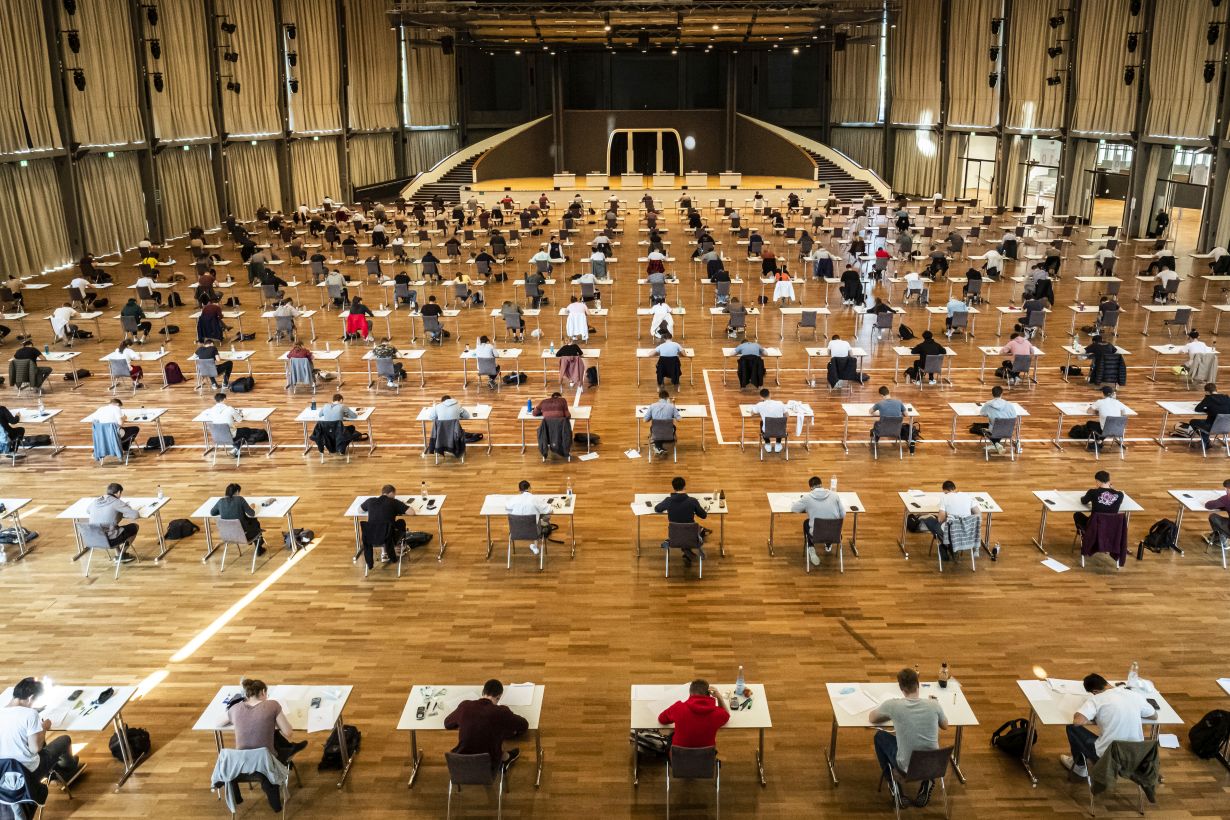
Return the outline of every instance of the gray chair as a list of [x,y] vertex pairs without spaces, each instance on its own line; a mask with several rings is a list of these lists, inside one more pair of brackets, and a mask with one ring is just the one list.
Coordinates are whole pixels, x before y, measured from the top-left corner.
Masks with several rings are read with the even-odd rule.
[[1163,286],[1162,297],[1162,302],[1168,302],[1177,300],[1177,292],[1180,282],[1178,279],[1167,281]]
[[[1208,432],[1210,442],[1219,438],[1224,446],[1227,457],[1230,457],[1230,414],[1221,414],[1216,416]],[[1200,438],[1202,449],[1202,455],[1207,459],[1207,447],[1204,443],[1204,439]]]
[[393,307],[395,311],[398,306],[409,301],[411,292],[409,284],[394,283],[393,295],[394,303]]
[[730,313],[728,320],[728,335],[731,331],[737,336],[740,334],[746,334],[746,324],[747,318],[745,309],[740,311]]
[[1024,374],[1023,377],[1027,386],[1032,387],[1034,383],[1032,377],[1029,375],[1034,365],[1034,357],[1030,354],[1019,354],[1014,356],[1009,366],[1009,371],[1005,375],[1004,380],[1010,387],[1016,384],[1021,377],[1016,374]]
[[506,568],[510,570],[515,541],[537,542],[539,546],[539,569],[541,573],[545,568],[545,561],[547,549],[547,538],[543,535],[538,515],[507,515],[509,531]]
[[131,372],[131,368],[127,360],[121,359],[107,359],[110,379],[110,385],[109,389],[113,392],[117,390],[118,386],[122,380],[128,380],[131,384],[134,395],[137,389],[136,381],[132,379]]
[[456,283],[453,287],[453,301],[455,306],[459,304],[468,308],[470,305],[470,298],[471,293],[467,284],[463,283]]
[[[263,780],[262,776],[253,771],[239,774],[232,782],[249,784],[249,789],[254,784]],[[288,803],[290,798],[289,778],[286,783],[282,784],[279,788],[282,804],[281,817],[285,820]],[[219,758],[236,753],[236,750],[223,748],[219,750]],[[294,772],[297,780],[299,779],[298,771],[293,761],[288,762],[288,768],[290,772]],[[230,812],[232,820],[236,820],[239,812]],[[230,786],[224,785],[224,789]],[[298,785],[302,785],[301,780]]]
[[1191,320],[1192,308],[1178,308],[1173,317],[1163,321],[1163,325],[1166,329],[1169,339],[1172,335],[1173,330],[1176,326],[1181,329],[1183,333],[1187,332]]
[[1043,310],[1035,310],[1029,312],[1024,323],[1023,327],[1034,332],[1040,332],[1042,340],[1046,338],[1045,328],[1046,312]]
[[525,294],[531,305],[532,306],[542,298],[542,292],[541,285],[535,282],[527,282],[525,284]]
[[199,391],[204,385],[206,380],[216,380],[218,376],[217,362],[213,359],[197,359],[195,362],[195,389]]
[[295,320],[295,316],[277,316],[275,319],[275,333],[272,341],[279,341],[284,338],[289,342],[293,342],[297,340],[297,336]]
[[342,300],[342,293],[343,287],[339,285],[330,284],[326,286],[327,299],[325,307],[328,309],[339,306]]
[[796,323],[796,340],[800,340],[801,332],[806,329],[811,329],[813,332],[813,339],[818,339],[818,332],[817,313],[814,311],[803,311],[800,316],[800,320]]
[[250,541],[239,519],[229,519],[215,518],[217,538],[221,541],[223,549],[221,560],[220,573],[224,572],[228,547],[233,544],[242,558],[244,546],[253,545],[250,573],[255,573],[258,548],[263,542],[263,536],[258,536],[255,541]]
[[459,419],[435,420],[432,425],[427,452],[434,454],[434,464],[439,464],[441,452],[457,454],[450,446],[450,442],[461,441],[459,460],[464,464],[465,461],[464,432]]
[[904,447],[908,442],[902,434],[902,430],[904,426],[904,419],[900,417],[882,417],[877,419],[872,429],[871,438],[873,453],[873,458],[878,460],[878,446],[880,438],[894,440],[898,443],[899,451],[899,459],[903,458]]
[[950,335],[959,331],[966,335],[967,338],[973,338],[969,331],[970,314],[966,311],[959,311],[951,315],[951,323],[949,327]]
[[268,308],[268,305],[275,304],[283,297],[276,284],[265,284],[261,286],[262,308]]
[[137,286],[135,290],[139,303],[144,307],[156,307],[160,306],[160,302],[154,291],[150,288],[142,286]]
[[235,457],[235,466],[238,467],[241,459],[242,451],[245,442],[235,440],[229,424],[208,423],[209,435],[213,445],[211,450],[212,460],[211,464],[216,465],[218,450],[225,447]]
[[672,778],[682,780],[712,780],[714,784],[715,806],[715,815],[720,817],[720,780],[721,762],[718,758],[716,747],[692,748],[672,745],[666,764],[666,790],[667,816],[668,820],[670,816],[670,794]]
[[311,387],[313,394],[317,391],[313,371],[312,361],[304,358],[287,358],[286,363],[286,390],[296,390],[299,385],[306,385]]
[[[909,766],[906,772],[902,773],[892,768],[892,775],[899,788],[911,783],[919,783],[927,780],[938,781],[943,798],[945,815],[946,818],[950,816],[950,811],[945,780],[952,757],[953,746],[934,750],[915,750],[911,755]],[[895,815],[899,819],[901,815],[900,807],[894,799]],[[884,777],[882,772],[879,786],[882,788]]]
[[874,330],[878,338],[882,338],[886,334],[891,336],[893,332],[893,325],[896,313],[890,312],[875,313],[875,319]]
[[594,283],[584,282],[580,282],[580,287],[582,300],[587,303],[588,303],[597,299],[598,292]]
[[400,381],[398,380],[395,365],[395,360],[391,358],[375,358],[375,368],[377,377],[375,386],[378,392],[383,384],[386,388],[391,383],[393,387],[389,388],[399,393],[400,389]]
[[716,306],[722,306],[729,302],[731,287],[731,283],[727,281],[714,282]]
[[655,445],[670,444],[672,452],[673,461],[677,462],[677,436],[675,422],[669,419],[651,419],[650,424],[650,433],[649,462],[652,463]]
[[925,386],[928,382],[933,381],[938,385],[942,386],[943,380],[943,375],[944,361],[946,357],[944,354],[928,355],[925,359],[921,376],[926,378],[920,378],[920,387]]
[[95,551],[102,551],[115,565],[114,579],[118,579],[123,562],[122,557],[125,551],[130,552],[139,561],[139,557],[132,548],[131,541],[115,546],[110,543],[106,531],[103,527],[85,522],[75,522],[82,545],[87,552],[87,560],[84,566],[84,577],[88,578],[92,558]]
[[810,574],[812,568],[806,553],[806,546],[823,545],[832,545],[837,548],[839,563],[839,571],[844,573],[844,562],[842,532],[844,523],[844,518],[829,519],[813,518],[809,520],[810,530],[810,544],[805,543],[804,557],[805,571]]
[[139,325],[140,321],[136,316],[122,315],[120,318],[120,323],[126,339],[130,340],[134,340],[139,330]]
[[[942,526],[946,529],[956,520],[964,521],[972,519],[971,525],[973,526],[976,537],[975,542],[978,546],[964,550],[970,553],[971,569],[976,572],[976,556],[981,546],[981,529],[982,523],[980,515],[968,515],[960,517],[952,516],[948,517]],[[937,553],[939,571],[943,573],[943,549],[935,550],[937,538],[933,532],[929,550],[929,555],[933,549]]]
[[1124,439],[1126,434],[1127,416],[1108,417],[1100,435],[1092,439],[1096,459],[1100,460],[1100,453],[1106,438],[1118,442],[1121,459],[1125,456],[1126,447]]
[[993,447],[993,441],[1006,439],[1008,443],[1008,450],[1011,460],[1015,461],[1015,456],[1019,447],[1018,430],[1018,418],[996,418],[991,420],[987,428],[982,435],[984,442],[984,460],[989,461],[989,454]]
[[[1155,739],[1140,741],[1130,741],[1120,740],[1112,741],[1099,762],[1106,761],[1102,764],[1108,768],[1115,755],[1115,747],[1122,745],[1141,748],[1158,747],[1159,741]],[[1091,765],[1085,779],[1090,791],[1090,798],[1089,807],[1091,816],[1096,816],[1095,805],[1095,793],[1093,787],[1093,769],[1098,767],[1098,763]],[[1143,816],[1146,796],[1142,787],[1136,786],[1137,797],[1136,812]]]
[[[790,461],[789,448],[789,420],[787,416],[767,417],[762,420],[762,427],[761,434],[762,442],[766,442],[770,439],[782,439],[784,456],[786,461]],[[759,449],[761,462],[764,460],[765,449],[762,445]]]
[[1101,334],[1108,330],[1112,331],[1112,338],[1117,340],[1117,336],[1118,332],[1117,327],[1119,322],[1121,311],[1111,311],[1103,313],[1099,316],[1095,324]]
[[698,558],[698,578],[703,578],[703,567],[704,553],[700,533],[700,524],[694,523],[668,523],[668,539],[661,544],[664,551],[665,567],[664,577],[669,578],[670,554],[670,549],[695,550]]
[[507,767],[503,765],[493,766],[490,755],[484,752],[476,754],[459,754],[450,752],[444,754],[449,774],[448,802],[446,808],[446,820],[451,817],[451,805],[454,789],[460,794],[462,786],[497,786],[497,820],[502,817],[502,797],[508,791],[507,774]]
[[[1109,281],[1104,284],[1103,294],[1117,301],[1121,288],[1122,283],[1118,281]],[[1103,267],[1103,275],[1108,276],[1113,276],[1113,258],[1109,268]]]
[[499,391],[502,383],[499,377],[500,370],[497,359],[493,357],[475,357],[478,376],[486,378],[490,381],[494,380],[495,390]]
[[424,331],[428,336],[428,340],[436,344],[443,344],[443,329],[440,317],[435,315],[421,315]]

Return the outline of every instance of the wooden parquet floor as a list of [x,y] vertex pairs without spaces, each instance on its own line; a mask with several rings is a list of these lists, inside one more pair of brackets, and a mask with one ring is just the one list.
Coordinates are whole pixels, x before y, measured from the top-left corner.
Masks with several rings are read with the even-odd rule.
[[[301,456],[294,414],[308,402],[281,390],[280,348],[255,341],[257,391],[234,404],[275,406],[276,454],[210,467],[192,417],[211,402],[186,384],[125,401],[170,408],[165,428],[180,444],[164,456],[141,453],[126,467],[92,465],[83,416],[106,400],[106,377],[95,376],[74,393],[58,377],[46,405],[65,408],[60,432],[71,448],[55,458],[39,452],[0,473],[1,494],[35,497],[22,520],[42,535],[29,558],[0,568],[6,682],[37,673],[67,682],[153,685],[125,711],[129,724],[150,730],[155,752],[117,794],[105,734],[75,736],[91,769],[69,800],[55,793],[47,817],[224,817],[209,788],[214,740],[190,728],[218,686],[249,675],[274,683],[353,683],[346,720],[363,730],[362,749],[345,788],[307,764],[289,807],[291,817],[443,817],[451,736],[421,734],[427,757],[414,790],[407,790],[409,740],[394,728],[411,684],[530,680],[548,685],[541,724],[547,763],[541,789],[532,788],[532,741],[525,742],[505,805],[508,818],[659,817],[666,813],[661,768],[643,769],[639,789],[630,785],[627,735],[630,683],[733,679],[738,665],[767,687],[774,726],[767,734],[767,787],[756,784],[753,732],[723,734],[722,810],[727,817],[789,818],[886,815],[868,732],[850,731],[840,737],[841,786],[832,787],[823,762],[832,716],[825,681],[890,679],[900,666],[918,664],[926,676],[950,662],[981,723],[965,735],[966,786],[949,779],[955,817],[1078,817],[1088,808],[1085,787],[1067,780],[1055,758],[1067,746],[1060,728],[1044,728],[1035,753],[1038,787],[987,742],[995,727],[1028,711],[1015,683],[1041,664],[1052,676],[1121,675],[1137,659],[1189,725],[1228,699],[1214,681],[1230,669],[1225,636],[1229,575],[1199,542],[1196,521],[1184,527],[1185,556],[1150,554],[1117,572],[1104,557],[1082,570],[1068,548],[1071,524],[1052,518],[1051,552],[1074,569],[1054,574],[1029,542],[1039,521],[1032,489],[1085,489],[1099,465],[1079,448],[1052,448],[1053,401],[1089,399],[1089,387],[1057,377],[1080,245],[1067,262],[1039,386],[1013,395],[1032,411],[1021,459],[988,461],[969,443],[953,451],[941,440],[949,425],[948,401],[982,399],[976,343],[991,343],[988,325],[973,344],[962,341],[954,386],[934,391],[902,386],[897,394],[919,406],[925,439],[914,458],[871,460],[861,426],[848,455],[832,442],[794,448],[789,464],[736,447],[740,390],[720,383],[720,339],[708,340],[706,323],[689,314],[688,344],[697,347],[696,384],[682,389],[681,401],[712,404],[725,446],[709,430],[704,453],[685,424],[678,465],[624,457],[636,439],[631,407],[654,397],[652,378],[635,387],[632,254],[614,269],[621,283],[601,359],[602,385],[587,395],[602,442],[596,462],[547,465],[516,447],[515,413],[528,396],[542,398],[541,383],[491,396],[485,389],[462,390],[455,343],[427,353],[428,388],[411,379],[398,396],[367,392],[359,347],[346,353],[344,395],[353,406],[376,404],[377,451],[345,463]],[[297,494],[296,524],[317,534],[313,549],[259,594],[248,595],[284,562],[280,555],[252,577],[241,564],[220,575],[217,558],[201,564],[201,535],[177,544],[165,560],[83,580],[60,509],[114,480],[146,496],[160,483],[171,498],[163,520],[185,516],[233,479],[251,496]],[[1146,340],[1128,281],[1120,342],[1134,352],[1124,400],[1139,411],[1126,460],[1111,455],[1100,462],[1147,511],[1132,518],[1134,540],[1157,518],[1174,516],[1168,488],[1217,488],[1230,471],[1226,458],[1148,442],[1161,421],[1153,399],[1195,397],[1170,375],[1148,382]],[[898,552],[899,489],[937,487],[946,478],[993,493],[1005,511],[995,519],[1002,559],[940,575],[916,535],[910,561]],[[664,580],[657,548],[635,559],[631,494],[665,489],[677,473],[698,490],[724,489],[731,503],[725,559],[712,550],[703,581],[681,571]],[[446,492],[447,554],[437,563],[432,547],[410,556],[402,579],[384,567],[365,580],[352,562],[353,530],[343,513],[352,498],[390,481],[410,493],[425,479],[433,492]],[[506,571],[501,553],[485,562],[480,504],[485,493],[512,492],[522,476],[556,493],[571,476],[579,497],[576,559],[557,547],[541,575],[526,554]],[[767,491],[802,489],[811,474],[837,475],[871,510],[859,523],[860,557],[804,575],[796,518],[779,521],[777,557],[766,551]],[[419,457],[417,409],[443,393],[494,404],[495,452],[437,466]],[[1182,749],[1162,755],[1166,781],[1152,817],[1207,818],[1230,815],[1230,774]],[[803,385],[804,346],[787,333],[781,396],[806,398],[817,409],[816,439],[840,436],[839,399]],[[711,796],[702,785],[676,784],[674,817],[710,816]],[[189,372],[192,322],[181,308],[171,356]],[[888,344],[873,347],[868,397],[893,368]],[[1126,789],[1098,806],[1103,815],[1131,816],[1135,796]],[[488,816],[495,800],[467,788],[461,816]],[[85,367],[113,348],[117,323],[109,322],[106,342],[83,345]],[[248,330],[260,330],[254,293],[239,287]],[[465,338],[489,331],[486,310],[462,318]],[[854,317],[835,303],[832,327],[848,337]],[[317,330],[337,347],[336,318],[317,318]],[[1199,306],[1201,282],[1187,281],[1179,293]],[[254,791],[243,815],[264,816],[267,808]],[[117,270],[122,285],[134,279],[131,254]],[[410,345],[403,315],[394,326],[394,342]],[[313,735],[303,761],[316,760],[324,735]],[[152,524],[145,525],[138,546],[152,553]],[[660,537],[660,524],[646,521],[647,544]],[[32,295],[33,316],[43,316],[43,295]],[[1213,312],[1205,309],[1196,325],[1211,330]],[[48,324],[31,319],[40,346]],[[683,303],[692,311],[698,300],[686,286]],[[926,326],[917,307],[905,321]],[[7,388],[2,401],[24,406]],[[495,306],[512,287],[488,296]],[[1181,272],[1192,269],[1181,247]]]

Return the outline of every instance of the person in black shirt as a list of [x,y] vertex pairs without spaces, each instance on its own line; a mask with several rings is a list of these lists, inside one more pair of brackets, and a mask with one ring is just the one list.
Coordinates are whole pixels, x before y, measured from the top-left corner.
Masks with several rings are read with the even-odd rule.
[[378,545],[383,546],[382,562],[388,563],[396,560],[395,549],[404,537],[406,530],[406,522],[400,517],[411,510],[407,504],[396,498],[396,490],[393,485],[387,484],[382,487],[380,496],[369,498],[361,503],[360,508],[368,514],[365,526],[365,534],[362,540],[362,550],[367,569],[373,569],[373,548]]
[[[31,339],[26,339],[22,344],[13,354],[12,359],[17,360],[29,360],[35,369],[34,376],[32,383],[35,387],[40,387],[51,374],[53,370],[49,367],[40,367],[36,364],[42,355]],[[21,385],[14,384],[14,388]]]
[[8,452],[16,452],[20,445],[25,434],[25,429],[17,425],[20,420],[18,416],[10,411],[7,407],[0,405],[0,425],[8,439]]
[[1205,447],[1209,447],[1209,432],[1218,415],[1230,414],[1230,396],[1217,392],[1217,385],[1211,382],[1204,385],[1205,396],[1195,407],[1196,412],[1202,412],[1206,414],[1206,419],[1196,419],[1191,422],[1191,426],[1198,432]]
[[911,349],[912,353],[919,357],[913,366],[907,370],[905,374],[907,378],[921,385],[923,375],[927,357],[934,355],[944,355],[946,351],[944,346],[935,341],[931,331],[924,331],[922,335],[922,341]]
[[1092,513],[1076,512],[1072,514],[1077,528],[1083,532],[1090,520],[1090,514],[1095,513],[1118,513],[1126,493],[1112,489],[1110,474],[1106,471],[1098,471],[1094,477],[1098,486],[1087,491],[1081,498],[1081,503],[1089,505]]
[[[235,362],[219,360],[219,350],[213,341],[207,340],[194,352],[198,360],[214,360],[217,374],[223,378],[223,387],[229,387],[230,380]],[[219,386],[216,378],[211,378],[212,385],[215,389]]]
[[[443,314],[443,309],[436,303],[436,296],[430,295],[427,303],[421,306],[420,311],[421,316],[425,317],[430,316],[441,317]],[[439,334],[433,332],[429,332],[430,341],[436,342],[440,341]]]
[[[697,500],[685,492],[686,482],[683,477],[677,476],[672,479],[672,493],[654,507],[655,512],[667,514],[668,522],[687,524],[695,523],[696,518],[707,519],[707,512]],[[685,564],[690,565],[695,556],[691,549],[683,549],[682,553]],[[701,527],[699,534],[698,547],[703,547],[704,537],[712,531]]]

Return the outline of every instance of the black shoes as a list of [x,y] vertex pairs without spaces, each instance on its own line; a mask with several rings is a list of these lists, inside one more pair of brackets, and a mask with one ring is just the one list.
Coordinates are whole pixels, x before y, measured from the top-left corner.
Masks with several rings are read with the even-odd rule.
[[505,769],[509,768],[519,757],[520,752],[518,748],[515,748],[507,750],[505,759],[502,764]]
[[918,793],[913,802],[915,807],[921,808],[927,806],[931,797],[935,781],[927,780],[921,783]]

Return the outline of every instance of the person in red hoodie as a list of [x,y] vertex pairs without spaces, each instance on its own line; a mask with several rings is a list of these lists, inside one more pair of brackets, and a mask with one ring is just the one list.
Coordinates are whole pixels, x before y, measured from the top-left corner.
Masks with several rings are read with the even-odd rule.
[[716,745],[716,733],[730,720],[730,714],[720,694],[703,679],[696,679],[689,685],[689,698],[685,701],[678,701],[662,712],[658,718],[659,723],[666,725],[674,724],[675,729],[671,741],[672,745],[688,748],[704,748]]

